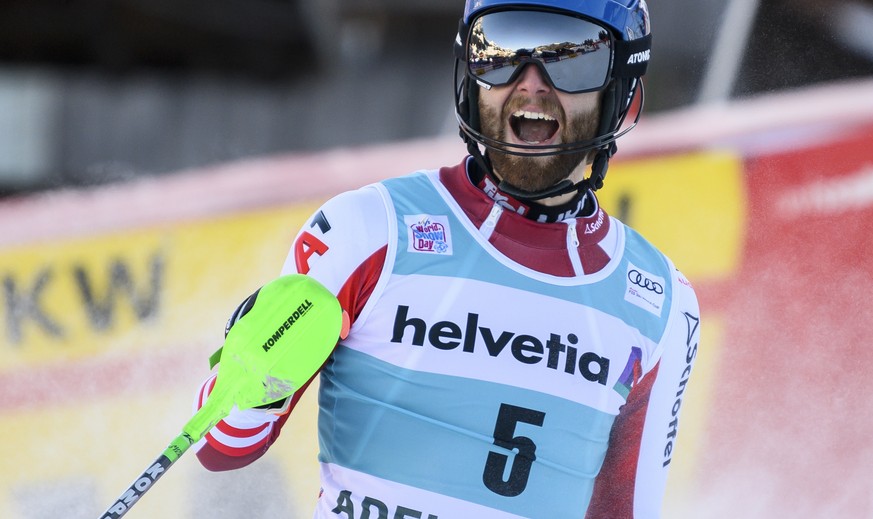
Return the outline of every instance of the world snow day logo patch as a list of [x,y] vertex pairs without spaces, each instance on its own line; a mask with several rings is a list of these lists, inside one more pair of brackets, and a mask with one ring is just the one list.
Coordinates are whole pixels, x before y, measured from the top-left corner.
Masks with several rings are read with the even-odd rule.
[[452,249],[451,234],[448,221],[448,216],[442,215],[404,215],[404,219],[408,232],[408,252],[437,254],[444,255],[452,255]]

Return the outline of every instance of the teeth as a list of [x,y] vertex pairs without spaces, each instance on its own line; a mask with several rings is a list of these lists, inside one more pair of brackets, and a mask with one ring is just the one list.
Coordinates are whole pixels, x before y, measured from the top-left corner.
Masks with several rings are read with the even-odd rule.
[[523,118],[535,120],[538,119],[547,120],[551,121],[556,119],[551,116],[544,113],[526,111],[522,110],[519,110],[515,112],[514,111],[513,116],[519,118]]

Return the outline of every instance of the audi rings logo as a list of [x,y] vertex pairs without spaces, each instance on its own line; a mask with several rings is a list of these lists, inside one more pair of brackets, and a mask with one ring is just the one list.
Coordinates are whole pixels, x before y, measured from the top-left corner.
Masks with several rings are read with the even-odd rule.
[[665,289],[667,282],[665,278],[652,273],[629,262],[628,261],[626,273],[626,290],[624,300],[639,307],[647,311],[660,318],[666,299]]
[[635,269],[628,270],[628,280],[635,285],[660,295],[664,293],[664,288],[662,284],[656,281],[650,279]]

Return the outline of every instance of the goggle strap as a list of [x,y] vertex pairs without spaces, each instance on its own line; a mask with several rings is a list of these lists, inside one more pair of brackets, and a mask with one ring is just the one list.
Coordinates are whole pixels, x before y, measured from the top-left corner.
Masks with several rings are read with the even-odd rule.
[[615,56],[614,54],[613,76],[617,78],[638,78],[643,76],[646,72],[650,56],[652,41],[651,33],[643,37],[629,41],[619,40],[615,40],[614,44]]
[[454,43],[454,54],[456,59],[466,63],[467,59],[466,39],[469,29],[469,25],[465,23],[463,17],[459,21],[459,28]]

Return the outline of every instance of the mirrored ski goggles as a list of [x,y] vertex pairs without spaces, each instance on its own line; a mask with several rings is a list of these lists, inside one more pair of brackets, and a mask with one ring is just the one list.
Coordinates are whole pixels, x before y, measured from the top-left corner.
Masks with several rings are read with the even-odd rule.
[[581,18],[551,12],[531,11],[499,11],[487,13],[475,19],[469,31],[466,58],[469,73],[479,81],[491,86],[502,86],[513,82],[527,63],[532,63],[538,66],[555,88],[568,93],[577,93],[600,90],[606,86],[610,78],[614,41],[609,29]]

